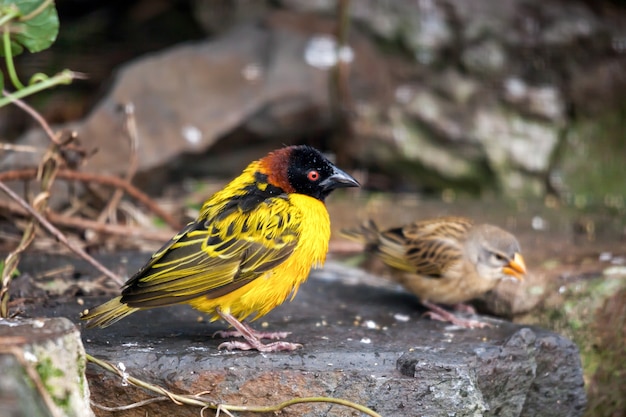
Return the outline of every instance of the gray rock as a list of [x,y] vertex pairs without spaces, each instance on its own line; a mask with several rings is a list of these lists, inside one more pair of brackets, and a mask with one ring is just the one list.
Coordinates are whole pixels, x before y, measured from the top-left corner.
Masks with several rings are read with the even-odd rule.
[[[488,181],[484,173],[486,169],[495,174],[496,183],[503,192],[512,195],[539,195],[543,193],[544,182],[543,176],[550,168],[553,154],[558,145],[564,130],[562,102],[556,90],[546,87],[542,89],[527,86],[513,98],[518,106],[524,108],[525,112],[515,112],[495,99],[485,100],[474,106],[462,105],[458,101],[470,101],[469,96],[483,92],[473,92],[477,88],[469,81],[463,93],[452,88],[435,90],[416,86],[404,85],[397,96],[398,103],[385,109],[386,119],[390,125],[381,136],[387,136],[385,142],[399,157],[451,181]],[[391,157],[386,160],[391,165],[397,162]],[[360,113],[362,117],[377,117]],[[383,124],[377,120],[368,124]]]
[[463,51],[461,58],[465,68],[472,73],[480,77],[499,76],[505,70],[508,63],[506,52],[500,43],[493,39],[489,39],[474,45],[470,46]]
[[[463,352],[461,363],[455,363],[459,358],[458,352],[450,356],[440,353],[410,352],[403,355],[398,361],[397,367],[403,374],[433,383],[429,389],[441,408],[430,410],[430,415],[443,415],[450,408],[460,410],[462,406],[469,404],[467,398],[475,398],[475,407],[460,411],[456,415],[513,416],[527,416],[554,415],[563,416],[582,415],[585,405],[584,397],[569,397],[567,401],[553,401],[552,394],[544,393],[539,386],[544,384],[570,392],[581,391],[583,387],[580,370],[571,374],[570,369],[560,370],[559,365],[565,362],[579,362],[578,351],[574,345],[566,339],[528,328],[521,328],[500,345],[470,347],[471,352]],[[423,376],[426,370],[437,371],[439,375],[431,379]],[[435,383],[443,378],[443,383]]]
[[519,78],[512,77],[505,80],[503,86],[504,94],[504,98],[507,102],[518,106],[523,113],[541,117],[542,118],[554,122],[557,126],[561,124],[565,121],[565,113],[564,104],[565,102],[559,89],[552,85],[536,86],[531,86]]
[[54,417],[53,413],[46,405],[40,394],[33,385],[25,382],[30,380],[26,372],[23,365],[15,355],[4,353],[0,355],[0,367],[3,371],[3,376],[0,380],[0,405],[4,417]]
[[89,402],[89,390],[85,375],[86,358],[78,329],[66,318],[38,318],[29,320],[13,319],[0,319],[0,361],[3,373],[0,379],[0,408],[2,416],[13,417],[42,417],[55,416],[78,417],[93,417]]
[[[448,178],[455,179],[471,178],[477,170],[475,159],[481,157],[476,145],[460,146],[458,151],[450,151],[454,144],[468,140],[464,130],[465,126],[462,117],[456,117],[455,107],[446,100],[426,90],[418,90],[404,108],[398,107],[390,108],[388,112],[394,144],[400,154],[409,161],[416,162]],[[450,139],[446,142],[433,140],[433,132]]]
[[[353,19],[364,25],[376,35],[388,41],[399,42],[410,51],[417,62],[428,65],[440,62],[443,52],[454,44],[454,30],[452,26],[444,3],[437,1],[416,2],[408,1],[398,1],[362,0],[357,2],[351,2],[349,13]],[[287,7],[298,11],[331,13],[336,10],[336,0],[321,1],[283,0],[282,3]]]
[[[129,374],[183,393],[209,392],[208,396],[218,402],[232,404],[273,404],[290,398],[321,395],[344,398],[367,405],[383,415],[424,416],[581,416],[585,402],[581,367],[575,344],[564,337],[544,330],[486,318],[495,327],[475,330],[460,329],[423,318],[423,311],[413,296],[388,285],[365,285],[359,278],[364,272],[330,264],[331,268],[315,272],[293,302],[284,304],[253,324],[258,329],[291,331],[286,340],[303,343],[305,347],[292,353],[219,352],[216,347],[223,340],[210,338],[214,331],[225,328],[221,323],[208,324],[200,320],[201,314],[185,306],[150,310],[137,313],[106,329],[84,330],[85,349],[94,356],[124,365]],[[90,365],[88,372],[93,401],[101,403],[121,405],[138,400],[138,391],[122,384],[119,378]],[[50,300],[47,307],[31,306],[26,313],[77,317],[79,311],[105,300],[89,298],[83,304]],[[284,416],[350,416],[353,412],[340,407],[320,404],[289,408],[283,411]],[[162,402],[140,409],[141,413],[174,413],[181,416],[195,416],[199,410]],[[130,258],[130,269],[141,261],[140,256]],[[28,263],[21,268],[33,275]]]
[[[596,13],[585,1],[551,2],[512,0],[497,1],[481,0],[447,2],[435,0],[426,2],[367,0],[351,3],[350,14],[359,25],[391,45],[406,49],[415,63],[409,76],[392,80],[398,93],[394,103],[360,100],[356,113],[356,133],[364,142],[355,153],[360,165],[371,166],[377,173],[381,167],[393,174],[401,163],[403,170],[397,177],[410,178],[416,187],[459,188],[463,191],[471,184],[486,190],[495,185],[506,194],[540,196],[546,193],[546,180],[555,169],[556,151],[570,131],[577,128],[571,114],[618,114],[622,106],[625,81],[622,55],[625,36],[624,17],[619,13]],[[337,1],[317,1],[285,0],[281,3],[292,10],[322,13],[334,13]]]
[[440,78],[438,78],[435,87],[436,91],[441,91],[443,95],[449,98],[454,102],[462,106],[468,105],[478,92],[480,87],[479,82],[473,78],[465,75],[454,69],[449,69],[442,73]]
[[[524,117],[500,107],[482,108],[475,113],[472,135],[484,145],[484,149],[492,167],[503,174],[507,174],[502,168],[518,167],[529,172],[541,173],[548,169],[552,153],[559,142],[561,131],[559,126]],[[514,187],[513,183],[505,184],[505,188]]]

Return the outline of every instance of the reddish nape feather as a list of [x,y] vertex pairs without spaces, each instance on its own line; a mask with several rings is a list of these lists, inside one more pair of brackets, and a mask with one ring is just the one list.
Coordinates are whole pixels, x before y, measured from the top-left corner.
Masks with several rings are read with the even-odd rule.
[[279,187],[287,193],[294,193],[295,190],[289,181],[288,174],[288,166],[293,146],[289,146],[272,152],[260,160],[261,173],[267,175],[269,184]]

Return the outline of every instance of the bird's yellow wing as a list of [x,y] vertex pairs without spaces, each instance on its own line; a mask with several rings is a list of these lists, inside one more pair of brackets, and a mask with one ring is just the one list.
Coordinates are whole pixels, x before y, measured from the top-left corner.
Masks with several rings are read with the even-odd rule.
[[378,250],[382,260],[390,266],[401,270],[435,278],[443,276],[446,270],[462,258],[462,240],[472,225],[470,221],[463,218],[444,217],[436,219],[418,222],[400,228],[392,229],[381,233],[380,244]]
[[155,254],[147,264],[124,285],[121,302],[133,307],[143,308],[170,305],[202,296],[214,298],[224,295],[252,281],[286,260],[292,253],[298,242],[300,222],[300,214],[286,198],[275,197],[254,204],[254,208],[243,211],[240,205],[231,205],[214,211],[207,210],[208,219],[191,223]]

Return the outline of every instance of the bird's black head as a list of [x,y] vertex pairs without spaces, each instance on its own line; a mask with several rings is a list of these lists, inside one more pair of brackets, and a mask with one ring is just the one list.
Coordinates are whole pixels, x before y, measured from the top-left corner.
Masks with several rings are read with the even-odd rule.
[[323,201],[333,189],[347,187],[358,187],[359,183],[351,176],[338,168],[333,164],[317,150],[311,147],[302,145],[287,147],[274,152],[268,156],[269,173],[269,182],[281,188],[286,192],[304,194]]

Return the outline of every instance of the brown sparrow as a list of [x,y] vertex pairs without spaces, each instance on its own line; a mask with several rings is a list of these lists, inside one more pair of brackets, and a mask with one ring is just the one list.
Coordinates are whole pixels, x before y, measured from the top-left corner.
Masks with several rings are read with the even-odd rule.
[[502,278],[511,277],[522,281],[526,268],[517,239],[510,233],[496,226],[486,224],[474,225],[469,219],[457,217],[443,217],[430,220],[420,221],[401,227],[380,231],[372,221],[368,221],[358,229],[341,231],[344,236],[366,244],[365,250],[378,256],[392,271],[392,278],[420,298],[422,304],[430,310],[428,314],[431,318],[450,322],[463,327],[485,327],[488,323],[460,318],[435,304],[459,304],[477,297],[494,288]]

